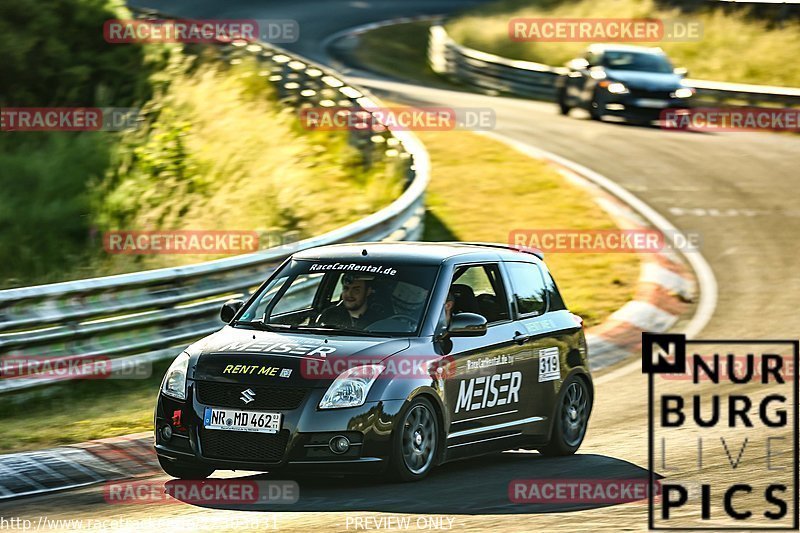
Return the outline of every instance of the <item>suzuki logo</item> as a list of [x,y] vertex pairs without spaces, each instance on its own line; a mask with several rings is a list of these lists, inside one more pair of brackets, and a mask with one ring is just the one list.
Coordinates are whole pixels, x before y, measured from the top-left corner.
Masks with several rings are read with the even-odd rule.
[[255,392],[248,388],[248,389],[242,391],[242,395],[240,398],[245,404],[249,404],[255,400]]

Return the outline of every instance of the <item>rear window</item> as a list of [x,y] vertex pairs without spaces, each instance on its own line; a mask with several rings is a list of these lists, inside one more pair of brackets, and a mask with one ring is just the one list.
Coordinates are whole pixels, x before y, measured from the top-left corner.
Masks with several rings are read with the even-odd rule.
[[606,51],[603,56],[603,65],[608,68],[615,69],[659,73],[673,73],[673,67],[667,58],[668,57],[658,54],[624,51]]
[[547,309],[547,295],[548,291],[541,271],[537,265],[529,263],[509,262],[506,266],[514,292],[514,300],[519,316],[536,316],[545,313]]

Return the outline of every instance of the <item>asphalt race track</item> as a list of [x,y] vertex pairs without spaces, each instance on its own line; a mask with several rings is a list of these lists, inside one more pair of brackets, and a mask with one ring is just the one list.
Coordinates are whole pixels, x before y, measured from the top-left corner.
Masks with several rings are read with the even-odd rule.
[[[800,293],[800,275],[796,273],[800,230],[800,207],[796,202],[800,180],[800,136],[763,133],[699,134],[595,122],[575,111],[573,117],[561,117],[553,104],[426,88],[369,75],[350,65],[350,80],[402,102],[493,108],[497,114],[496,134],[566,157],[608,177],[650,205],[686,234],[698,233],[702,240],[702,254],[711,266],[718,283],[717,308],[699,338],[797,338],[800,324],[796,295]],[[235,531],[235,518],[257,511],[276,511],[274,527],[287,531],[368,529],[354,525],[353,517],[378,517],[397,513],[454,518],[441,522],[443,528],[463,531],[491,529],[517,531],[602,529],[646,529],[646,504],[636,503],[593,509],[578,505],[519,505],[508,502],[508,483],[515,478],[589,477],[622,479],[646,477],[646,383],[638,368],[598,381],[596,409],[581,453],[573,458],[546,460],[533,453],[513,452],[464,461],[439,468],[426,481],[412,485],[389,485],[362,478],[299,479],[300,501],[284,508],[249,506],[246,512],[178,503],[159,505],[108,505],[99,486],[0,504],[0,515],[51,519],[94,518],[165,521],[164,531]],[[470,3],[440,0],[394,1],[278,0],[178,1],[134,3],[183,16],[230,18],[289,18],[299,20],[302,40],[286,47],[321,62],[329,62],[324,46],[329,37],[353,26],[400,16],[445,13]],[[130,530],[144,531],[141,526],[129,525]]]

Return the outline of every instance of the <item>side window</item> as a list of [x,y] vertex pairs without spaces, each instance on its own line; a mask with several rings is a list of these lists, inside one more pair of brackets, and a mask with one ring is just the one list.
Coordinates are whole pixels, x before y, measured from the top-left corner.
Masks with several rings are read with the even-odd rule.
[[272,316],[308,309],[312,307],[315,295],[325,274],[323,273],[315,273],[311,274],[303,274],[298,276],[294,279],[284,295],[272,310]]
[[241,318],[243,321],[258,320],[263,319],[267,307],[276,294],[277,294],[286,282],[288,278],[287,276],[282,276],[271,281],[262,293],[256,306],[247,311]]
[[504,291],[499,269],[495,263],[486,265],[472,265],[460,267],[455,271],[450,290],[454,297],[453,313],[467,312],[480,314],[486,318],[489,323],[510,319],[506,295]]
[[509,273],[511,284],[514,290],[514,299],[520,316],[535,316],[543,314],[546,310],[547,306],[547,291],[541,271],[537,265],[529,263],[510,262],[505,264]]
[[545,284],[548,292],[549,304],[549,311],[567,310],[567,307],[551,274],[544,269]]

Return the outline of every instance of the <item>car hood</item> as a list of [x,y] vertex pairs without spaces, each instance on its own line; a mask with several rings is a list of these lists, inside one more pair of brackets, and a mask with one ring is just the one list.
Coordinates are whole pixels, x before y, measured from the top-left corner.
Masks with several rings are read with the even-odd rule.
[[192,357],[188,376],[190,379],[282,387],[328,387],[340,370],[363,364],[378,363],[390,356],[408,348],[411,344],[408,338],[344,336],[326,336],[318,334],[285,332],[267,332],[226,326],[221,330],[189,346],[186,351]]
[[676,89],[682,87],[682,77],[676,74],[670,73],[657,73],[615,69],[605,69],[608,79],[621,82],[629,88],[660,91],[671,91]]

